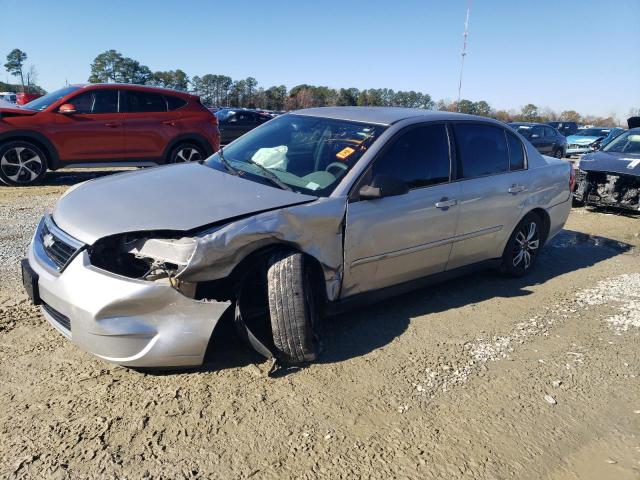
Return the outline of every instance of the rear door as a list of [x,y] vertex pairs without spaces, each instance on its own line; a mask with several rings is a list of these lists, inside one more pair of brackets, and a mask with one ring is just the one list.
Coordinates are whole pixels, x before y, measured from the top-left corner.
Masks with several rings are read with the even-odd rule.
[[447,128],[445,124],[427,124],[410,127],[394,138],[377,158],[355,188],[357,193],[360,186],[370,184],[375,177],[385,175],[404,181],[410,189],[407,194],[370,200],[360,199],[356,193],[348,204],[345,240],[345,275],[342,292],[342,297],[397,284],[444,271],[451,249],[451,243],[456,227],[458,209],[456,202],[460,184],[451,183],[451,159]]
[[179,110],[169,111],[166,97],[160,93],[148,91],[125,90],[125,102],[127,114],[125,121],[125,132],[128,157],[132,159],[154,161],[162,161],[167,145],[182,132]]
[[75,113],[71,114],[56,113],[54,120],[48,127],[50,138],[57,150],[62,161],[87,162],[98,160],[118,160],[126,155],[124,120],[126,116],[121,110],[122,92],[117,89],[91,89],[80,93],[67,101],[75,107]]
[[459,198],[459,219],[452,250],[447,268],[448,270],[501,256],[500,249],[521,216],[529,185],[524,148],[519,139],[513,134],[496,125],[466,122],[453,124],[457,157],[457,176],[460,187]]

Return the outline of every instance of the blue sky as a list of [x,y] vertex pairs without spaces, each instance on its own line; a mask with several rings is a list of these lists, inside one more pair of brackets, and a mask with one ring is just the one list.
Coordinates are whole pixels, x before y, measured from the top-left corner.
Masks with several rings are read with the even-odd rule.
[[[456,99],[466,0],[431,1],[427,0],[203,1],[60,1],[0,0],[3,22],[0,31],[0,57],[16,47],[26,51],[39,73],[39,82],[49,91],[65,84],[87,81],[91,61],[99,53],[112,48],[156,70],[181,68],[191,76],[212,73],[226,74],[236,79],[254,76],[263,87],[281,83],[289,87],[302,83],[339,87],[411,89],[429,93],[435,99]],[[624,119],[631,107],[640,107],[640,0],[535,0],[475,0],[472,6],[469,41],[462,96],[474,100],[486,99],[494,108],[518,108],[530,102],[557,110],[575,109],[582,113],[605,115],[614,112]]]

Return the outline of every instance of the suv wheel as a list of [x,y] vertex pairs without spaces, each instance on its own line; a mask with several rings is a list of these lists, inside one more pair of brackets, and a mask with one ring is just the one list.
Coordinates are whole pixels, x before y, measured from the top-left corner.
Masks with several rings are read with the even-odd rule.
[[309,269],[305,264],[305,256],[297,252],[280,252],[271,257],[267,274],[269,308],[274,344],[278,352],[278,357],[284,362],[290,364],[297,364],[313,361],[317,358],[319,347],[318,329],[319,325],[319,313]]
[[169,163],[184,163],[203,160],[205,157],[205,153],[201,147],[193,143],[182,143],[175,147],[172,151],[169,158]]
[[47,166],[47,159],[44,153],[37,147],[31,143],[23,141],[11,141],[0,146],[0,180],[6,184],[12,186],[24,186],[36,184],[40,182],[46,174]]
[[543,223],[539,215],[532,212],[525,216],[516,227],[509,240],[505,248],[500,269],[504,273],[513,277],[521,277],[528,273],[532,270],[538,255],[543,239],[543,233],[542,231]]
[[560,148],[555,150],[553,155],[555,158],[562,159],[563,157],[563,150]]

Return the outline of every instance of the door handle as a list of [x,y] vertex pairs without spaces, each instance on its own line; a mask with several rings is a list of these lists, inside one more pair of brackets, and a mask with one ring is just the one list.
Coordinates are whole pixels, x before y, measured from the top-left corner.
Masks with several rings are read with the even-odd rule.
[[453,199],[448,199],[447,197],[443,197],[441,200],[435,203],[435,207],[441,209],[445,209],[456,205],[457,204],[457,200]]
[[508,192],[514,194],[522,192],[526,190],[526,188],[524,185],[514,184],[509,187]]
[[164,125],[172,126],[176,126],[176,122],[172,120],[169,120],[165,121],[160,122]]
[[116,122],[108,122],[110,123],[105,123],[105,126],[111,128],[116,128],[122,126],[122,123]]

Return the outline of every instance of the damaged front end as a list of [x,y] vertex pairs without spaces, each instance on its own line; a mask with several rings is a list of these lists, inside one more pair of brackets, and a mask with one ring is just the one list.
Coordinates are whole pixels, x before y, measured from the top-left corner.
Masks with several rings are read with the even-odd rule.
[[636,175],[627,175],[613,172],[593,171],[586,171],[580,170],[577,175],[577,186],[574,196],[577,201],[589,205],[620,208],[635,211],[640,211],[640,177]]

